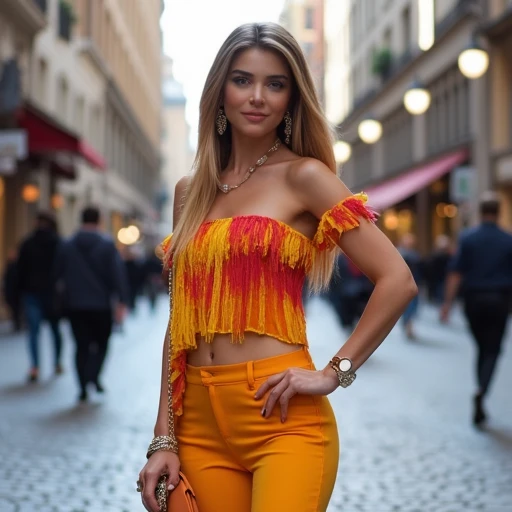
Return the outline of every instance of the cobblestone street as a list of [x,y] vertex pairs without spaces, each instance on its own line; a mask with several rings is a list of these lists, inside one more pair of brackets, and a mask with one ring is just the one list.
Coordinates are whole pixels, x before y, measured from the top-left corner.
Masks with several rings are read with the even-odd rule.
[[[490,420],[486,431],[476,431],[470,424],[473,384],[473,348],[461,317],[455,313],[449,326],[439,326],[432,308],[424,307],[417,325],[418,341],[407,342],[398,326],[381,348],[360,371],[355,385],[330,396],[339,422],[342,451],[338,480],[329,512],[474,512],[510,512],[512,508],[512,371],[511,328],[488,404]],[[36,386],[24,383],[27,364],[24,336],[0,337],[0,512],[135,512],[143,510],[134,486],[153,430],[160,374],[161,339],[165,328],[167,309],[166,300],[162,299],[154,316],[142,302],[136,315],[127,320],[123,333],[114,334],[104,379],[107,392],[104,396],[93,396],[89,404],[77,405],[77,391],[71,367],[72,348],[66,324],[66,374],[55,378],[50,373],[51,349],[46,329],[42,345],[43,360],[42,379]],[[313,357],[318,367],[323,367],[344,338],[332,312],[322,300],[315,298],[308,305],[308,328]]]

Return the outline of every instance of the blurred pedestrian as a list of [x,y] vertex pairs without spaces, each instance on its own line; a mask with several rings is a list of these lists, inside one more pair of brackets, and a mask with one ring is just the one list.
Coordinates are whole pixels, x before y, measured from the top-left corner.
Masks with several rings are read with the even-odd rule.
[[127,283],[124,266],[113,240],[100,231],[100,211],[94,207],[88,207],[82,211],[82,225],[78,232],[63,244],[59,252],[55,269],[56,279],[63,281],[66,297],[67,311],[76,345],[75,363],[80,389],[79,401],[85,401],[88,397],[87,387],[90,382],[98,392],[103,392],[104,388],[100,380],[100,376],[108,349],[108,344],[114,321],[121,323],[124,317],[127,300]]
[[2,281],[2,285],[4,301],[8,308],[13,327],[13,332],[19,332],[22,327],[22,317],[20,293],[18,282],[18,268],[17,253],[15,249],[9,251]]
[[39,339],[40,327],[43,321],[48,321],[51,329],[54,348],[54,369],[56,374],[62,373],[63,369],[61,364],[62,338],[59,325],[59,312],[54,310],[55,289],[52,277],[52,270],[60,241],[57,231],[57,224],[53,214],[46,212],[40,212],[36,218],[36,229],[21,243],[17,267],[18,285],[24,311],[24,315],[28,325],[28,343],[31,361],[29,379],[32,383],[38,380],[40,363],[39,354]]
[[156,310],[156,302],[159,295],[166,289],[164,286],[166,284],[164,280],[163,273],[162,262],[152,250],[151,252],[146,258],[143,265],[144,285],[148,298],[152,313]]
[[[416,248],[416,238],[414,234],[410,233],[407,233],[402,236],[398,249],[409,268],[416,283],[418,285],[421,279],[422,271],[422,260],[420,255]],[[416,336],[415,334],[413,321],[417,315],[419,304],[419,297],[417,294],[409,303],[402,316],[402,320],[407,338],[412,341]]]
[[444,297],[444,292],[449,263],[452,257],[451,244],[450,238],[446,235],[442,234],[437,236],[434,242],[434,249],[430,257],[427,262],[425,275],[429,299],[435,304],[442,304]]
[[353,263],[344,253],[340,253],[336,260],[336,265],[330,285],[328,295],[330,301],[336,312],[341,325],[346,329],[352,332],[357,322],[362,315],[373,289],[372,283]]
[[[193,487],[201,512],[264,511],[325,512],[334,486],[339,462],[338,435],[335,417],[326,395],[353,382],[356,371],[380,345],[416,290],[410,271],[389,240],[373,223],[375,217],[364,194],[354,194],[337,178],[330,130],[316,95],[314,82],[299,44],[282,26],[272,23],[253,23],[236,28],[222,45],[208,75],[200,103],[199,142],[194,176],[180,179],[175,188],[174,231],[160,246],[166,270],[171,272],[172,317],[164,343],[164,356],[170,352],[170,366],[164,358],[160,405],[146,464],[137,486],[147,511],[160,511],[154,492],[160,475],[167,475],[164,486],[176,487],[180,466]],[[337,246],[376,283],[373,297],[352,334],[324,368],[315,370],[307,346],[302,290],[306,273],[312,289],[321,290],[328,286]]]
[[128,299],[127,306],[132,313],[136,308],[137,298],[140,294],[144,281],[144,266],[135,249],[130,246],[126,246],[123,253],[128,286]]
[[487,416],[484,406],[484,400],[488,392],[500,353],[509,313],[512,284],[512,235],[502,229],[497,225],[500,209],[500,204],[497,196],[490,192],[483,195],[480,204],[481,223],[478,227],[467,230],[461,235],[457,252],[451,265],[446,288],[445,301],[441,309],[441,321],[446,322],[453,303],[461,285],[464,304],[464,312],[477,347],[476,370],[476,378],[478,387],[473,399],[473,422],[477,426],[485,422]]

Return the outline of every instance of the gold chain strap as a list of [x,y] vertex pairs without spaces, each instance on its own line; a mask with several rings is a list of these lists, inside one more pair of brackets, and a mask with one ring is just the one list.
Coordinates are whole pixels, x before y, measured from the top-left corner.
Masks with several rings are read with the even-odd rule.
[[168,336],[168,409],[168,424],[169,434],[176,447],[176,453],[177,451],[177,441],[175,431],[174,415],[172,393],[172,381],[171,383],[172,369],[171,365],[172,359],[172,338],[171,334],[173,310],[173,264],[171,264],[169,268],[168,282],[169,284],[169,307],[170,311],[169,313]]

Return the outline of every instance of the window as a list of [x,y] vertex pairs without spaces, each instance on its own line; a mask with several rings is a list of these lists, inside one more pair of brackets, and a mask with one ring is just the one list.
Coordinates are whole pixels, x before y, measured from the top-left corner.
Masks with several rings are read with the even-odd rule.
[[35,0],[35,4],[39,7],[42,12],[45,13],[47,12],[47,0]]
[[71,40],[73,24],[74,24],[74,13],[72,5],[68,3],[63,2],[59,2],[58,7],[58,36],[64,40],[69,42]]
[[391,51],[392,47],[392,32],[391,28],[388,28],[384,33],[383,44],[384,48],[390,49]]
[[84,129],[84,97],[78,97],[76,101],[75,110],[75,125],[76,129],[80,134],[84,134],[85,130]]
[[349,34],[350,32],[350,47],[352,50],[355,46],[356,40],[356,21],[355,8],[356,7],[352,6],[350,13]]
[[428,150],[429,154],[436,154],[467,140],[469,135],[469,81],[455,67],[429,86],[432,97],[432,104],[427,113],[427,126]]
[[310,7],[306,7],[308,8],[305,8],[305,21],[304,25],[306,29],[313,29],[314,27],[314,9]]
[[406,7],[402,12],[401,20],[402,28],[402,47],[401,49],[403,53],[408,53],[411,43],[411,21],[410,8]]
[[46,60],[41,58],[38,62],[38,72],[37,70],[38,81],[36,85],[37,89],[36,93],[37,97],[41,104],[45,104],[47,100],[47,84],[48,68]]
[[371,28],[373,25],[375,21],[375,0],[368,0],[367,7],[367,19],[369,28]]
[[68,101],[69,89],[67,80],[64,76],[60,76],[58,80],[57,89],[57,114],[60,120],[65,123],[68,121]]

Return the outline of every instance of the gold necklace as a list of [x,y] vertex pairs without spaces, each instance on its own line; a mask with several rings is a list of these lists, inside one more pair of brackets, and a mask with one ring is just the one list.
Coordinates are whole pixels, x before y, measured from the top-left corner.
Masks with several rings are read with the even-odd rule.
[[231,185],[218,183],[219,190],[226,194],[231,191],[240,187],[244,183],[248,180],[255,170],[262,165],[268,160],[269,155],[277,150],[281,144],[280,139],[276,139],[275,143],[272,146],[256,163],[247,170],[246,174],[241,182],[236,185]]

